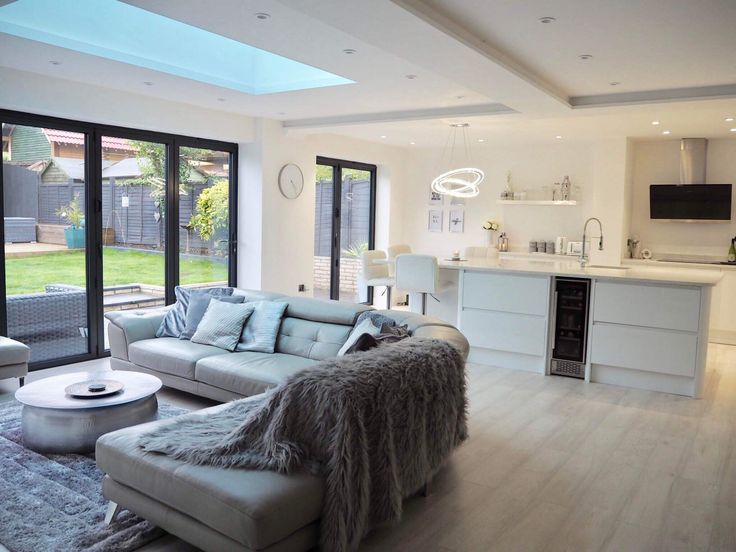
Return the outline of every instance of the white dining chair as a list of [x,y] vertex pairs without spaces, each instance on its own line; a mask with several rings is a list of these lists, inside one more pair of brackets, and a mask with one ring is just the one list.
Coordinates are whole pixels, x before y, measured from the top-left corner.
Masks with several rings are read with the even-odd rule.
[[386,252],[378,250],[366,250],[361,255],[361,283],[365,286],[372,288],[384,286],[386,288],[387,302],[387,308],[391,309],[391,289],[395,284],[395,279],[389,275],[389,266],[386,262]]
[[406,291],[421,294],[422,300],[421,314],[426,314],[427,310],[427,295],[432,295],[438,293],[440,289],[439,274],[439,267],[437,258],[431,255],[409,254],[401,254],[396,257],[395,267],[396,269],[396,279],[395,284],[397,288]]

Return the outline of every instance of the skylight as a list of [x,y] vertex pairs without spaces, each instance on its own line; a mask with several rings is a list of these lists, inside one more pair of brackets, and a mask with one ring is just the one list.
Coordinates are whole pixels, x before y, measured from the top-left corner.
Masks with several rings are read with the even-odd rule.
[[348,79],[193,26],[114,0],[17,0],[0,8],[0,32],[215,85],[252,94],[265,94],[354,83]]

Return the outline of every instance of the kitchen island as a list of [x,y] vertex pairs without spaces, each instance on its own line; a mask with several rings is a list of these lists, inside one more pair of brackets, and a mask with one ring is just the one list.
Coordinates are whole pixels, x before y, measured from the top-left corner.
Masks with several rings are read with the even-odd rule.
[[707,353],[709,312],[712,288],[722,276],[718,272],[670,268],[589,266],[582,270],[574,260],[492,259],[469,259],[465,261],[440,261],[444,291],[438,296],[439,302],[429,301],[429,313],[456,324],[469,340],[471,349],[469,361],[548,374],[552,350],[555,277],[590,280],[590,293],[585,366],[585,380],[699,397],[702,392]]

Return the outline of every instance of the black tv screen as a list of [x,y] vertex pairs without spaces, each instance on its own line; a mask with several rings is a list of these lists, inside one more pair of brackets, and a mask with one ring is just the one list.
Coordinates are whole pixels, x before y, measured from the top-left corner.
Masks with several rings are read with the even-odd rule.
[[732,204],[732,184],[658,185],[650,185],[650,219],[717,221],[726,221],[731,220]]

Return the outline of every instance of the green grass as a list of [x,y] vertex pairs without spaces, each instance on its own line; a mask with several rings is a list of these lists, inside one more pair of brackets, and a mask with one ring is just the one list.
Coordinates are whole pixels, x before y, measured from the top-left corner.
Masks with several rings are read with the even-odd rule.
[[[6,272],[7,294],[11,295],[44,291],[46,284],[57,283],[85,286],[85,259],[83,251],[72,251],[24,257],[10,257],[6,259]],[[105,247],[103,251],[104,286],[138,283],[164,286],[164,256],[160,254],[110,248]],[[227,265],[204,257],[200,259],[180,259],[180,283],[187,284],[227,281]]]

